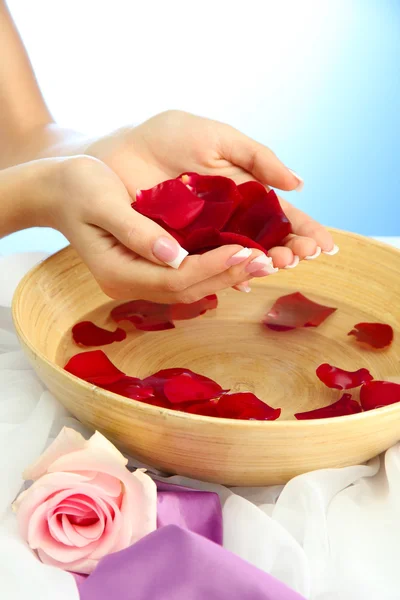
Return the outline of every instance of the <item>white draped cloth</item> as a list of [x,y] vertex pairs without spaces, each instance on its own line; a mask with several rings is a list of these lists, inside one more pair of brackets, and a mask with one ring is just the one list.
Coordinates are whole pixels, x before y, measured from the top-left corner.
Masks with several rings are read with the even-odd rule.
[[[176,476],[168,479],[171,483],[177,483],[198,489],[213,490],[219,493],[223,507],[225,547],[284,582],[310,600],[400,600],[400,446],[396,445],[380,457],[367,464],[338,469],[322,470],[297,477],[284,486],[230,489],[217,485],[211,485]],[[36,459],[65,424],[86,433],[83,427],[69,415],[38,379],[20,349],[12,325],[10,308],[13,292],[21,276],[44,256],[37,253],[0,257],[0,598],[6,600],[80,600],[74,579],[70,574],[49,566],[42,565],[18,536],[15,516],[9,507],[21,488],[23,469]]]

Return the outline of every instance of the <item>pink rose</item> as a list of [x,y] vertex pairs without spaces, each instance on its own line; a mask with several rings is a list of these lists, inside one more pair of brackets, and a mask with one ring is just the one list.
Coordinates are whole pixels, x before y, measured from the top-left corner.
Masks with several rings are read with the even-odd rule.
[[36,550],[41,562],[71,571],[86,574],[91,573],[103,556],[126,548],[156,529],[157,497],[156,485],[149,476],[139,469],[132,474],[126,467],[127,461],[119,451],[98,431],[87,441],[73,429],[64,428],[56,439],[35,464],[28,468],[24,474],[24,480],[35,480],[31,487],[19,495],[13,507],[16,512],[21,534],[31,548]]

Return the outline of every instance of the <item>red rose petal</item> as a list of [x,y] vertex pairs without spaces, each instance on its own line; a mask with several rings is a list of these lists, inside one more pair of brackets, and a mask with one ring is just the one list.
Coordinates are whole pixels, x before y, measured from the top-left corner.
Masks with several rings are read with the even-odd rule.
[[174,409],[189,413],[190,414],[194,414],[202,416],[215,417],[219,417],[218,409],[217,405],[219,401],[209,400],[211,401],[192,404],[180,405],[174,405]]
[[353,372],[348,371],[332,366],[326,363],[319,365],[316,371],[317,376],[327,387],[342,390],[356,388],[367,382],[372,381],[373,377],[367,369],[363,368]]
[[72,357],[65,366],[64,369],[68,372],[90,383],[100,386],[112,384],[124,378],[125,374],[116,367],[113,364],[108,358],[103,351],[99,350],[83,352]]
[[189,252],[198,254],[226,245],[241,245],[245,247],[255,248],[265,252],[265,249],[259,244],[249,238],[236,233],[226,232],[219,232],[218,230],[211,227],[207,227],[197,230],[195,230],[189,234],[185,241],[185,247]]
[[395,403],[400,402],[400,384],[384,381],[374,380],[363,385],[360,390],[360,399],[363,410],[366,411],[390,405]]
[[171,305],[171,316],[172,320],[184,320],[193,319],[199,316],[204,314],[206,311],[216,309],[218,304],[218,300],[216,295],[212,294],[203,298],[196,302],[189,304],[182,304],[180,303]]
[[118,328],[114,331],[110,331],[102,328],[89,321],[85,321],[76,324],[72,329],[72,335],[76,344],[83,346],[101,346],[110,344],[116,342],[123,341],[126,337],[126,333],[123,329]]
[[359,323],[354,325],[354,329],[349,332],[348,335],[354,335],[358,343],[366,344],[371,347],[377,349],[381,349],[385,348],[391,344],[393,340],[394,334],[392,327],[390,325],[379,323]]
[[219,176],[200,175],[195,173],[184,173],[180,177],[184,184],[188,185],[195,195],[205,201],[204,206],[201,212],[194,222],[186,229],[186,233],[202,228],[207,227],[211,224],[216,230],[221,230],[228,221],[240,199],[237,186],[231,179],[225,177]]
[[118,322],[126,320],[132,323],[138,330],[149,331],[154,331],[170,329],[174,328],[171,318],[171,305],[167,304],[163,304],[142,300],[134,300],[115,307],[111,312],[111,316],[114,321]]
[[164,386],[164,393],[166,397],[172,404],[181,403],[189,403],[193,402],[206,401],[220,396],[223,391],[221,386],[212,380],[208,378],[192,372],[188,371],[166,380]]
[[266,250],[280,244],[292,231],[290,223],[283,211],[278,198],[273,190],[267,191],[263,185],[257,182],[251,181],[242,184],[238,186],[238,190],[242,197],[242,200],[224,229],[227,231],[239,234],[250,238],[258,243]]
[[173,179],[164,182],[148,190],[142,190],[137,193],[136,202],[132,203],[132,208],[141,214],[152,219],[167,225],[173,229],[179,230],[187,226],[194,221],[203,209],[205,202],[194,194],[178,179]]
[[240,392],[236,393],[222,395],[217,404],[218,415],[222,418],[238,419],[245,420],[275,420],[281,415],[281,408],[275,409],[265,403],[252,393],[248,392]]
[[149,401],[155,396],[152,388],[144,385],[140,379],[126,375],[117,381],[110,384],[100,386],[105,389],[112,392],[131,399]]
[[297,292],[279,298],[274,304],[262,321],[270,329],[277,331],[286,331],[302,327],[316,327],[322,324],[330,315],[334,313],[337,309],[319,304],[310,300],[301,293]]
[[358,402],[352,399],[351,394],[345,393],[339,400],[332,404],[321,408],[305,412],[295,414],[295,418],[299,420],[304,420],[337,417],[360,413],[362,409]]

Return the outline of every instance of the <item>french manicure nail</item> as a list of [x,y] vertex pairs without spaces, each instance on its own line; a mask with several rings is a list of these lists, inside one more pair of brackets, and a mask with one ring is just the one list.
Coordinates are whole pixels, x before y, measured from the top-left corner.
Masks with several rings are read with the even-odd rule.
[[262,254],[258,256],[253,260],[246,266],[246,272],[251,273],[252,273],[258,270],[262,269],[267,266],[273,268],[272,258],[265,255],[266,254]]
[[335,244],[332,249],[333,250],[327,251],[323,251],[323,254],[327,255],[332,256],[338,253],[339,251],[339,247]]
[[306,255],[305,260],[313,260],[319,257],[321,253],[321,249],[318,245],[315,252],[313,255],[307,256]]
[[283,267],[286,269],[292,269],[299,265],[300,260],[299,256],[295,255],[294,254],[294,258],[292,263]]
[[297,187],[296,187],[294,191],[299,192],[300,192],[303,190],[304,186],[304,181],[297,173],[290,169],[289,170],[299,182]]
[[263,277],[271,275],[279,271],[279,269],[268,265],[258,271],[252,272],[252,277]]
[[238,291],[247,293],[251,292],[251,288],[249,285],[243,284],[237,284],[239,285],[235,286]]
[[241,263],[252,255],[252,250],[248,248],[242,248],[242,249],[229,258],[226,263],[227,266],[233,266]]
[[160,260],[169,266],[175,269],[178,269],[184,259],[188,256],[188,252],[183,248],[179,244],[176,240],[166,237],[161,237],[156,240],[153,246],[153,254]]

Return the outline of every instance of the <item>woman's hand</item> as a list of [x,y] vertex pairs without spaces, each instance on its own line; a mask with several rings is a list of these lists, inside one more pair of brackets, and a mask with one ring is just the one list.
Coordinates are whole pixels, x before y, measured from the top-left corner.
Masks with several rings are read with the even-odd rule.
[[[252,179],[256,179],[265,185],[288,191],[302,187],[302,181],[279,160],[272,151],[227,125],[179,111],[168,111],[154,117],[137,127],[124,128],[84,146],[84,152],[98,158],[110,166],[125,185],[131,197],[135,198],[136,190],[150,188],[160,182],[177,176],[186,171],[228,176],[238,183]],[[300,259],[314,255],[321,251],[331,251],[335,245],[328,231],[308,216],[284,200],[280,199],[284,211],[292,223],[294,234],[288,237],[283,246],[271,249],[269,253],[276,267],[282,268],[296,263]]]
[[[67,237],[87,265],[105,293],[111,297],[119,299],[133,299],[138,298],[167,303],[189,303],[228,287],[239,285],[250,277],[250,272],[262,277],[273,271],[268,258],[258,250],[246,251],[239,245],[224,246],[199,256],[186,257],[176,240],[155,223],[131,209],[131,198],[122,182],[110,168],[97,159],[87,156],[77,156],[63,159],[43,159],[1,171],[0,176],[14,172],[24,184],[19,192],[26,200],[26,206],[31,206],[30,213],[35,215],[34,221],[26,225],[49,226],[59,230]],[[178,270],[167,265],[177,259],[181,264]]]

